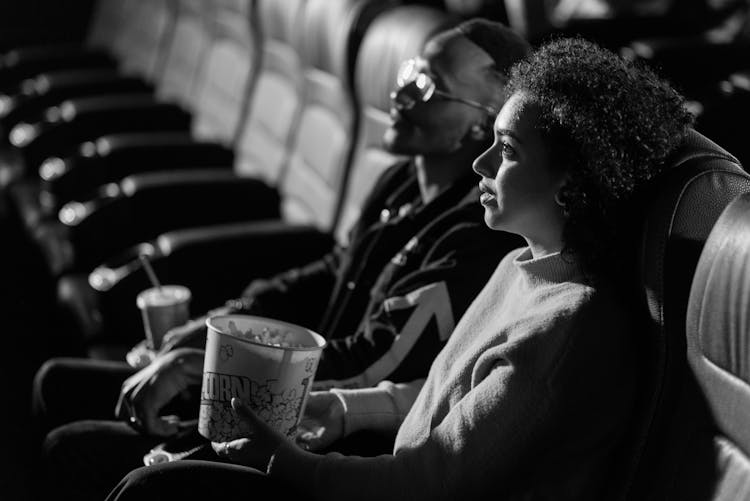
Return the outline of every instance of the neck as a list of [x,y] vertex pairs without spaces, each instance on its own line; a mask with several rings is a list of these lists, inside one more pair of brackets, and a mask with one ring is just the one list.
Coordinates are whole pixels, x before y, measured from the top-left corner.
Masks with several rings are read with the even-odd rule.
[[562,228],[562,224],[557,228],[550,228],[549,234],[542,236],[538,235],[533,238],[526,236],[524,237],[530,249],[533,258],[539,258],[551,254],[559,252],[563,249]]
[[415,162],[418,183],[422,200],[426,204],[432,201],[441,193],[447,189],[470,170],[473,160],[481,153],[464,148],[455,152],[431,155],[416,155]]

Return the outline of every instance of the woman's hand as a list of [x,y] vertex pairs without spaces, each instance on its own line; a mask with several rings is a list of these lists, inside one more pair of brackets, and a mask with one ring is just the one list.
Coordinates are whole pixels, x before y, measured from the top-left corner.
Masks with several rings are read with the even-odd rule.
[[344,436],[344,421],[345,409],[343,404],[338,396],[328,391],[310,392],[306,405],[303,418],[300,424],[296,439],[298,445],[307,450],[318,451],[327,447]]
[[163,417],[158,415],[159,411],[176,396],[190,385],[201,381],[204,356],[204,350],[181,348],[158,357],[148,366],[127,379],[123,384],[115,412],[118,418],[130,421],[135,427],[148,434],[163,436],[174,434],[178,431],[176,419],[169,416]]
[[249,437],[237,439],[227,442],[212,442],[212,447],[218,455],[235,463],[254,468],[266,473],[270,459],[279,448],[285,445],[292,445],[290,441],[281,433],[273,429],[260,419],[244,404],[237,398],[232,398],[231,403],[233,409],[244,421],[248,423],[251,431]]

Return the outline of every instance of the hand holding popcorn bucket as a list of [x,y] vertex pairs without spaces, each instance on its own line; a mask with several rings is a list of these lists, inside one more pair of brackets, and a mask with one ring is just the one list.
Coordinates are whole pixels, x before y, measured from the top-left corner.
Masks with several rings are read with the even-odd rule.
[[231,408],[231,398],[237,397],[270,426],[293,439],[300,421],[322,350],[327,342],[323,337],[312,331],[296,325],[266,318],[246,315],[219,315],[206,320],[208,326],[198,428],[201,435],[215,442],[224,442],[247,436],[250,431],[247,424]]

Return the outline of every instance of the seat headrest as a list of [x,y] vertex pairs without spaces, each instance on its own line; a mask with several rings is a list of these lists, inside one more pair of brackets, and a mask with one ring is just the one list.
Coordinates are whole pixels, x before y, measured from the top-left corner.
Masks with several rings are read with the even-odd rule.
[[234,43],[248,48],[253,41],[252,34],[254,27],[253,23],[255,16],[251,16],[253,2],[250,0],[223,0],[215,3],[212,12],[209,13],[213,19],[213,35],[218,38],[231,38]]
[[649,291],[649,306],[654,320],[663,327],[665,303],[666,298],[668,310],[672,297],[664,297],[667,266],[690,273],[681,282],[684,286],[671,289],[677,293],[676,301],[681,304],[683,315],[689,289],[689,282],[706,238],[722,210],[737,195],[750,190],[750,176],[743,171],[736,158],[696,131],[690,130],[682,144],[668,160],[668,168],[648,184],[642,192],[637,195],[639,210],[644,211],[642,241],[639,258],[642,282]]
[[688,359],[710,408],[719,430],[744,452],[745,457],[750,457],[750,194],[743,194],[728,205],[716,223],[706,243],[696,270],[690,294],[686,325]]
[[258,23],[263,41],[267,43],[272,40],[285,44],[290,45],[295,43],[300,35],[300,30],[299,21],[305,5],[305,0],[258,0],[256,10],[258,18]]
[[305,67],[318,69],[334,76],[348,86],[352,84],[354,61],[363,33],[367,28],[373,17],[381,11],[394,5],[394,0],[352,0],[332,2],[328,0],[307,0],[302,30],[306,36],[298,40],[299,45],[298,49]]
[[199,17],[212,10],[213,10],[214,6],[211,2],[207,2],[200,0],[178,0],[179,16],[195,16]]
[[252,8],[253,0],[215,0],[216,5],[219,9],[232,11],[241,16],[247,18]]

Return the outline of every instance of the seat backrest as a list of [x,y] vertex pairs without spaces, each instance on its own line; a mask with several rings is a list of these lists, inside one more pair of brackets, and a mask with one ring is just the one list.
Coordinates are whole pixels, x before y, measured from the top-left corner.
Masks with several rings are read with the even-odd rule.
[[120,30],[124,27],[128,11],[137,3],[137,0],[99,0],[95,5],[90,24],[86,42],[88,46],[102,49],[110,51],[114,49]]
[[196,138],[217,141],[229,146],[234,142],[244,112],[253,74],[258,70],[260,46],[252,0],[221,0],[215,2],[213,38],[200,70],[196,85],[194,110],[193,133]]
[[176,15],[175,6],[175,0],[143,0],[134,4],[131,1],[125,25],[120,31],[112,51],[120,62],[122,71],[127,74],[133,74],[141,76],[150,81],[154,81],[159,72],[164,54],[172,35]]
[[373,21],[364,38],[357,56],[355,75],[355,95],[358,101],[360,118],[354,152],[346,181],[346,189],[339,201],[338,217],[335,229],[336,239],[344,241],[347,233],[354,221],[358,218],[361,206],[379,176],[385,169],[396,161],[397,157],[385,150],[382,144],[382,138],[390,122],[390,93],[395,85],[397,69],[404,60],[419,54],[424,44],[430,36],[447,27],[453,22],[444,12],[430,7],[415,5],[405,5],[385,12]]
[[289,149],[289,157],[280,180],[279,187],[282,194],[282,211],[284,219],[290,222],[313,224],[327,231],[332,231],[339,195],[342,191],[345,173],[351,157],[358,123],[357,108],[352,87],[355,57],[363,34],[372,20],[380,12],[395,4],[384,0],[307,0],[302,25],[302,36],[297,41],[297,49],[303,62],[304,94],[302,104]]
[[662,497],[673,475],[670,471],[686,430],[680,414],[686,381],[687,367],[685,357],[685,318],[691,281],[702,249],[715,222],[726,205],[739,194],[750,192],[750,178],[734,157],[700,134],[691,130],[683,144],[668,162],[669,167],[642,189],[633,205],[633,221],[637,221],[636,270],[639,285],[635,295],[641,312],[638,339],[642,344],[637,362],[640,389],[632,424],[621,455],[623,462],[612,485],[618,491],[617,498],[637,500],[656,499],[680,499]]
[[297,50],[296,40],[300,36],[305,0],[258,0],[255,8],[261,40],[261,60],[243,125],[235,148],[236,160],[236,169],[239,174],[262,178],[272,184],[276,185],[287,157],[287,152],[302,103],[304,84],[301,58]]
[[175,102],[189,110],[195,101],[194,96],[199,71],[211,44],[213,26],[212,21],[216,2],[207,2],[203,0],[178,0],[177,15],[172,35],[162,64],[163,68],[157,80],[157,95],[159,99]]
[[697,266],[691,289],[687,315],[687,356],[691,371],[691,387],[693,407],[690,414],[684,413],[679,418],[694,422],[694,432],[687,440],[683,453],[676,457],[678,464],[674,465],[675,477],[669,499],[698,499],[706,501],[734,501],[750,499],[750,194],[745,193],[729,204],[716,223],[706,243]]

